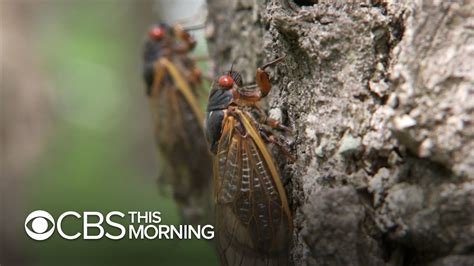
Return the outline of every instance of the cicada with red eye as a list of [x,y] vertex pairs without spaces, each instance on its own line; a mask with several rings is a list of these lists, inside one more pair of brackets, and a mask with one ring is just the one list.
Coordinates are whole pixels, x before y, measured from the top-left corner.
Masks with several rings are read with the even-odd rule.
[[171,26],[162,23],[152,26],[149,30],[144,49],[144,78],[154,125],[154,133],[158,150],[161,173],[159,180],[160,186],[171,184],[173,191],[173,197],[177,204],[184,223],[193,224],[201,224],[208,223],[211,218],[211,199],[212,161],[211,156],[207,149],[203,127],[204,111],[200,104],[201,98],[206,93],[201,78],[201,72],[189,54],[196,45],[194,38],[179,24]]
[[271,88],[266,68],[281,61],[282,57],[257,69],[256,85],[243,86],[241,74],[232,70],[225,73],[214,82],[210,93],[206,116],[206,134],[210,150],[215,154],[214,163],[214,196],[217,246],[223,265],[288,265],[289,245],[292,234],[292,218],[286,195],[277,166],[267,144],[274,144],[292,160],[296,160],[287,149],[285,143],[272,132],[271,128],[287,131],[291,131],[275,120],[268,117],[256,104],[268,94]]

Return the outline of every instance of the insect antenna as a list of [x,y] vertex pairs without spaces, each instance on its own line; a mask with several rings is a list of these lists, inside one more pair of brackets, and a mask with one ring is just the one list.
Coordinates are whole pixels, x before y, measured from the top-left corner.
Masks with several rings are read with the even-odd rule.
[[182,28],[186,31],[190,31],[199,30],[205,28],[205,24],[203,23],[204,24],[200,24],[189,26],[185,26]]
[[269,62],[260,68],[264,70],[265,69],[268,67],[272,66],[280,62],[284,59],[285,59],[286,55],[284,55],[280,57],[270,62]]
[[227,72],[239,86],[242,86],[242,78],[240,74],[236,71],[233,70],[233,67],[236,61],[236,59],[235,58],[232,62],[230,70]]
[[236,58],[232,61],[229,73],[232,73],[234,64],[236,60]]

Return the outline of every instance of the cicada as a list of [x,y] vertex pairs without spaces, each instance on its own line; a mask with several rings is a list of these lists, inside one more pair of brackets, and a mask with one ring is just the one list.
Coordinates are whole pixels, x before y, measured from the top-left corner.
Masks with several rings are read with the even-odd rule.
[[154,125],[154,133],[162,165],[160,167],[164,170],[159,179],[159,185],[172,184],[173,194],[184,223],[199,224],[207,223],[210,219],[211,201],[210,195],[212,176],[212,160],[206,146],[206,141],[203,129],[204,111],[201,107],[199,97],[206,94],[201,77],[201,72],[189,54],[195,46],[196,42],[192,36],[178,24],[171,26],[164,24],[153,25],[149,30],[144,49],[144,78]]
[[293,160],[293,156],[288,152],[283,141],[272,133],[270,128],[274,128],[289,131],[287,127],[265,115],[257,105],[260,99],[266,96],[271,89],[269,76],[264,69],[279,62],[284,58],[279,58],[257,69],[256,85],[243,86],[241,75],[231,69],[214,81],[210,93],[206,116],[206,134],[210,150],[214,153],[214,194],[217,246],[223,265],[288,265],[288,253],[292,232],[292,218],[283,184],[276,164],[267,144],[272,143],[281,149]]

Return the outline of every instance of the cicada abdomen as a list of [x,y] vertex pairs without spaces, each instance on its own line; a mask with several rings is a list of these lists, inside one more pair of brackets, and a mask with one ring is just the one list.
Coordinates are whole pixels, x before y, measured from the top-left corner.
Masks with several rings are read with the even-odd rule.
[[215,154],[214,163],[214,196],[216,223],[216,241],[222,264],[227,265],[289,265],[289,246],[292,234],[292,219],[285,191],[281,181],[280,174],[266,144],[271,142],[284,149],[281,143],[261,124],[265,124],[279,129],[286,129],[274,120],[263,116],[255,103],[267,94],[270,88],[268,75],[261,68],[257,72],[257,86],[242,86],[240,74],[233,71],[226,73],[214,82],[209,99],[206,121],[206,132],[211,151]]
[[162,172],[159,179],[159,185],[172,184],[173,195],[185,223],[198,224],[209,223],[211,214],[211,205],[210,191],[212,175],[212,159],[207,149],[203,129],[204,112],[199,104],[199,90],[203,89],[200,76],[200,72],[195,63],[188,55],[195,45],[194,39],[178,25],[172,27],[165,24],[161,24],[152,27],[149,32],[149,37],[145,44],[144,59],[144,74],[154,126],[154,133],[160,159]]

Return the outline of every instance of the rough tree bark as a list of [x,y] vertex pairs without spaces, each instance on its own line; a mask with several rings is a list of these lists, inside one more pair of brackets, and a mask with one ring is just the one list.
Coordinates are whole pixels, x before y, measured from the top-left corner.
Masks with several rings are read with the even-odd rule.
[[292,254],[295,265],[474,265],[474,259],[474,12],[474,1],[350,1],[234,0],[230,1],[208,0],[209,16],[206,30],[210,54],[215,64],[214,75],[227,70],[235,59],[234,69],[243,72],[245,81],[252,82],[257,65],[283,54],[287,55],[285,62],[275,67],[272,73],[273,90],[268,98],[268,113],[294,128],[293,152],[299,156],[296,164],[281,165],[283,173],[290,180],[287,190],[294,213],[295,228]]

